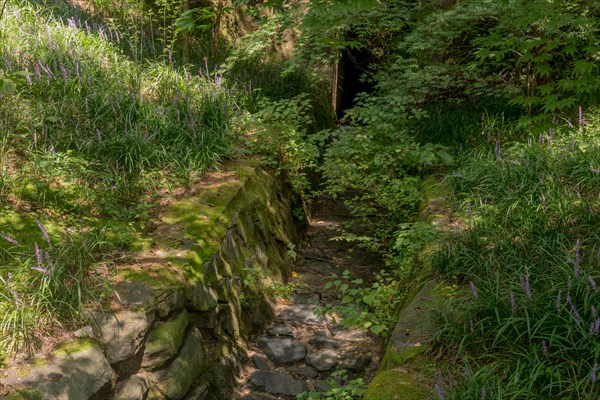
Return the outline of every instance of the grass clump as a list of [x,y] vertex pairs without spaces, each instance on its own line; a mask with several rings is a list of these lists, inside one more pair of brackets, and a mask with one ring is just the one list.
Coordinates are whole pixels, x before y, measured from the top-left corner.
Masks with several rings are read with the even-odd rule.
[[547,133],[527,143],[490,144],[489,148],[478,148],[467,153],[449,179],[454,189],[452,200],[460,228],[449,234],[447,248],[435,255],[434,268],[464,283],[465,291],[454,295],[445,309],[438,309],[441,324],[435,335],[436,349],[442,354],[454,356],[446,371],[439,371],[435,391],[438,398],[527,399],[572,398],[597,398],[598,385],[597,370],[600,357],[600,292],[596,286],[599,280],[600,248],[597,226],[600,222],[600,181],[599,177],[600,154],[595,115],[589,115],[590,125]]

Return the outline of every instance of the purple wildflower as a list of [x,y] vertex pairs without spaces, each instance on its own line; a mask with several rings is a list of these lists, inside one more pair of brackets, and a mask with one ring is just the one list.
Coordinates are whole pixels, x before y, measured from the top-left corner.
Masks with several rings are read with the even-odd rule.
[[526,267],[525,276],[520,276],[520,284],[521,288],[526,295],[529,301],[531,302],[533,297],[532,292],[530,285],[529,277],[530,275],[528,270]]
[[44,254],[47,266],[48,266],[48,271],[51,272],[52,272],[53,268],[53,264],[51,258],[50,259],[50,254],[47,252],[44,253]]
[[34,245],[37,262],[37,266],[31,267],[32,270],[35,270],[44,274],[47,275],[49,274],[49,271],[44,268],[43,267],[43,263],[42,252],[39,247],[37,243],[35,241]]
[[539,140],[541,145],[544,145],[545,143],[545,135],[542,131],[539,136]]
[[579,125],[580,127],[584,125],[585,121],[584,120],[582,106],[579,106],[578,109],[578,119]]
[[481,392],[481,400],[485,400],[487,396],[487,391],[486,386],[483,386]]
[[437,382],[434,386],[439,400],[444,400],[445,398],[444,383],[442,372],[438,370],[436,374],[437,378]]
[[102,133],[99,128],[98,130],[97,128],[97,133],[96,131],[97,135],[98,141],[100,144],[102,141]]
[[65,82],[69,79],[70,75],[70,74],[63,62],[61,60],[60,65],[60,67],[61,73]]
[[49,275],[49,271],[43,268],[35,267],[31,267],[31,269],[39,272],[45,275]]
[[556,308],[557,312],[560,312],[561,304],[562,290],[559,290],[558,295],[557,293],[556,304]]
[[42,256],[41,251],[37,243],[38,242],[34,242],[35,256],[36,254],[37,263],[38,267],[42,267]]
[[444,400],[445,398],[445,396],[443,388],[437,383],[434,386],[436,392],[439,400]]
[[599,335],[600,333],[600,316],[599,319],[598,317],[594,323],[593,333],[596,335]]
[[469,325],[471,333],[474,333],[474,323],[472,319],[469,321]]
[[596,374],[598,366],[597,362],[595,362],[592,368],[591,376],[590,379],[593,384],[595,382],[597,377]]
[[555,138],[554,137],[555,132],[553,128],[550,128],[549,131],[549,138],[551,141]]
[[577,323],[579,323],[581,322],[581,318],[577,309],[575,305],[571,303],[571,311],[574,318]]
[[478,298],[478,294],[477,290],[473,281],[470,281],[469,284],[471,291],[472,295],[474,298]]
[[501,156],[500,144],[499,140],[496,140],[495,147],[495,154],[496,160],[500,160]]
[[541,345],[542,347],[542,352],[544,356],[547,356],[549,351],[548,346],[545,340],[543,340]]
[[49,81],[53,76],[53,74],[52,72],[49,68],[45,66],[40,62],[39,63],[40,67],[46,74]]
[[568,261],[572,264],[573,264],[574,268],[574,276],[579,279],[580,277],[581,272],[580,265],[580,241],[578,238],[576,242],[575,253],[575,258]]
[[37,82],[40,78],[41,74],[41,69],[38,61],[35,65],[34,68],[34,73],[35,79]]
[[116,116],[117,112],[114,105],[111,97],[109,95],[108,99],[110,104],[111,110],[112,108],[113,114],[115,114]]
[[51,245],[51,244],[49,236],[46,230],[42,224],[38,219],[35,219],[35,221],[44,238],[47,242],[50,247]]
[[595,281],[591,275],[589,275],[588,278],[588,280],[593,291],[597,289],[597,285]]
[[0,237],[10,243],[16,246],[18,246],[20,245],[18,241],[8,236],[1,234],[0,233]]

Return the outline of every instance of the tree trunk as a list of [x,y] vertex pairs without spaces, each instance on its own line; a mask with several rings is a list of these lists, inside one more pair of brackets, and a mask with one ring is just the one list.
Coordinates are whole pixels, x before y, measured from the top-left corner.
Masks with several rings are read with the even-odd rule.
[[[191,64],[190,63],[190,35],[188,32],[184,32],[182,36],[182,61],[183,65]],[[184,0],[183,5],[183,12],[189,11],[190,7],[190,0]]]
[[218,44],[220,36],[221,22],[223,12],[224,4],[224,0],[219,0],[217,5],[215,22],[213,26],[212,44],[211,51],[211,57],[214,63],[216,59]]

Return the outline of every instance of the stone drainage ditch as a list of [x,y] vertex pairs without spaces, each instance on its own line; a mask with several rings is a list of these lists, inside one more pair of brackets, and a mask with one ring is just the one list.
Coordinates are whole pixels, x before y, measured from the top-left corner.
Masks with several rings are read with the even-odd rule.
[[278,300],[275,309],[275,318],[265,331],[248,344],[248,361],[244,367],[233,399],[255,400],[293,399],[297,394],[307,391],[325,392],[329,389],[325,381],[336,371],[347,370],[347,377],[362,377],[367,381],[371,379],[377,369],[383,350],[384,342],[365,329],[349,328],[337,323],[329,316],[320,314],[318,305],[333,304],[340,301],[335,293],[325,289],[333,274],[341,275],[344,270],[349,270],[352,279],[361,278],[369,283],[374,273],[381,269],[382,261],[378,256],[345,241],[333,241],[333,237],[340,236],[336,228],[349,217],[349,211],[338,202],[322,199],[316,203],[314,214],[311,219],[305,244],[298,254],[294,277],[291,282],[295,288],[292,300]]

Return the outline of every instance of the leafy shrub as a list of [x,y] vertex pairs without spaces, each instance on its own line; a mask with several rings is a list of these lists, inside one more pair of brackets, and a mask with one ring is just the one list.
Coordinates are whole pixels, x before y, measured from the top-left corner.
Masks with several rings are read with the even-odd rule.
[[315,392],[305,392],[296,396],[296,400],[357,400],[362,398],[362,396],[366,390],[367,386],[362,378],[349,379],[346,370],[339,370],[333,373],[332,373],[330,377],[323,382],[330,387],[329,389],[323,393]]

